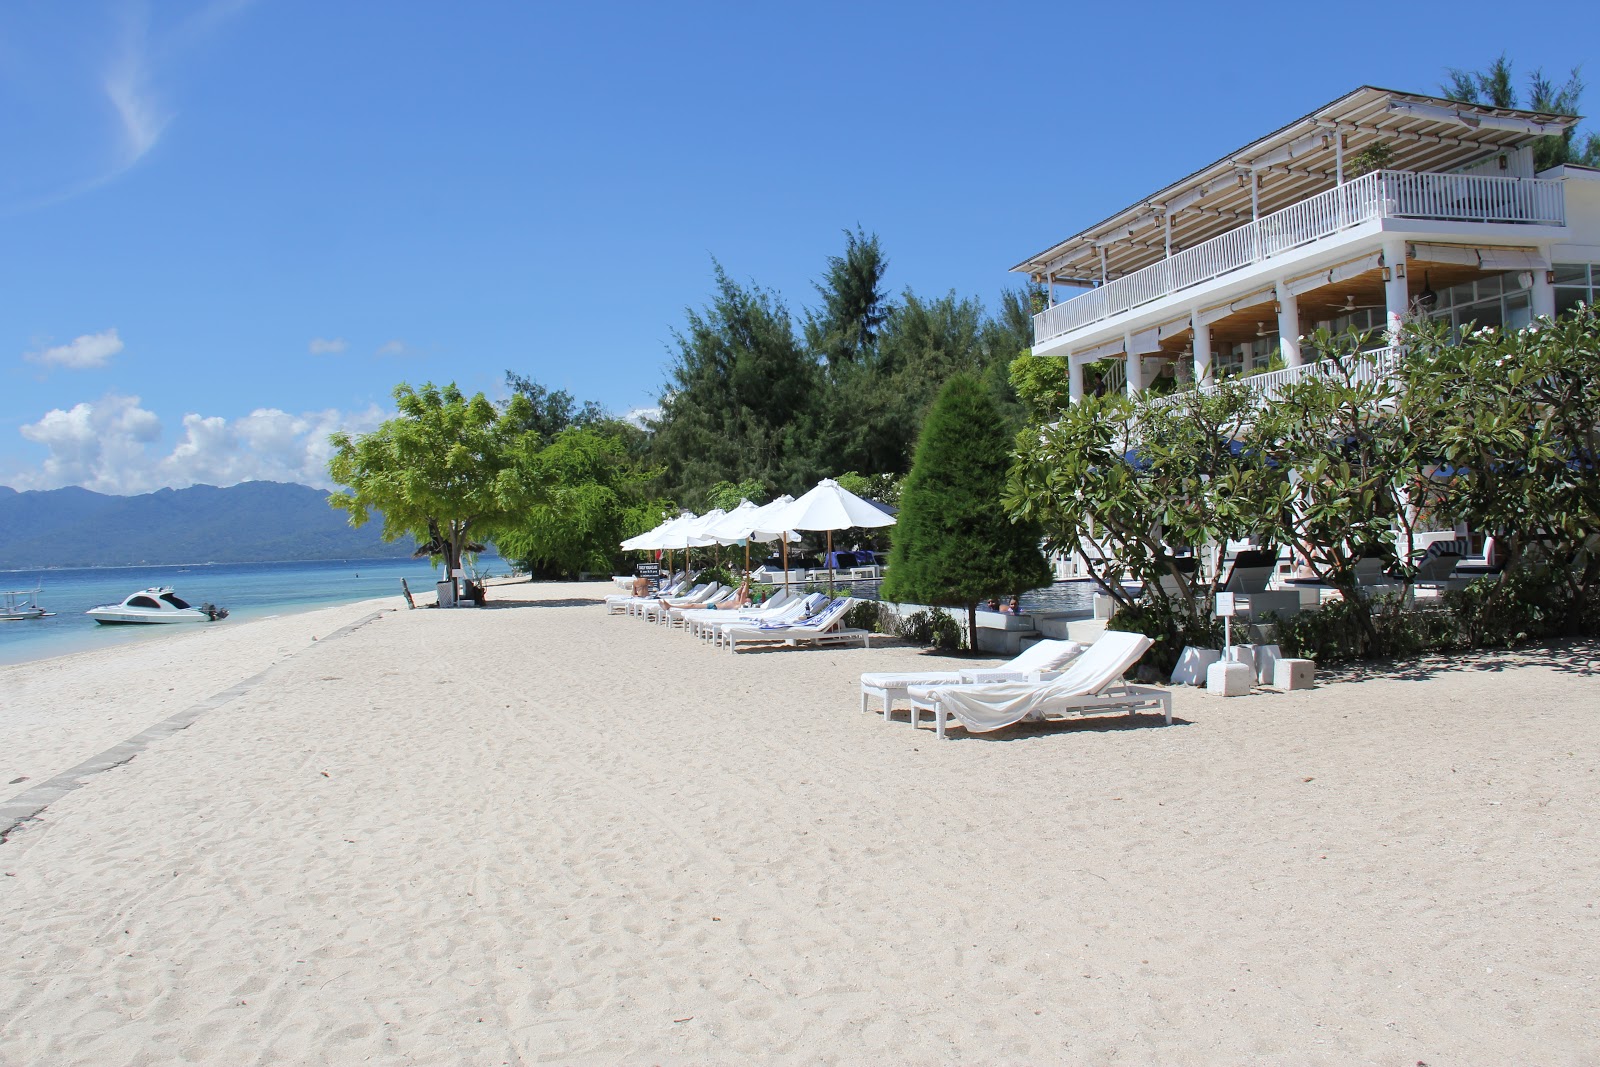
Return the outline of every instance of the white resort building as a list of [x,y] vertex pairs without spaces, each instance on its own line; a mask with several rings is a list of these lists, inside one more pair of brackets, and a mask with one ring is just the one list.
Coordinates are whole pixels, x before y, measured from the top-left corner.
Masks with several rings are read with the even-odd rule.
[[1241,373],[1266,394],[1284,380],[1309,372],[1299,339],[1315,327],[1373,329],[1383,345],[1407,314],[1513,328],[1595,298],[1600,289],[1600,171],[1569,165],[1535,173],[1533,144],[1577,124],[1573,117],[1481,106],[1363,86],[1015,266],[1048,290],[1048,306],[1034,318],[1035,355],[1069,358],[1073,399],[1082,398],[1086,364],[1115,359],[1100,388],[1146,389],[1162,375],[1201,382]]

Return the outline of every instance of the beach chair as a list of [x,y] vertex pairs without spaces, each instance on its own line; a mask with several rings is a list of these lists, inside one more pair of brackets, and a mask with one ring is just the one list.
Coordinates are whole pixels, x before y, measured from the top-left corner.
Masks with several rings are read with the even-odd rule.
[[645,606],[641,613],[650,622],[661,623],[665,621],[670,611],[675,608],[692,608],[709,607],[731,595],[733,591],[729,586],[715,584],[704,591],[687,597],[670,599],[658,598],[655,603]]
[[780,590],[759,607],[742,607],[738,609],[717,608],[692,609],[685,612],[683,618],[686,629],[695,637],[710,638],[717,626],[748,621],[753,622],[767,621],[775,618],[780,610],[802,598],[787,590]]
[[605,599],[608,614],[619,613],[633,614],[636,607],[654,600],[658,596],[664,595],[671,596],[680,594],[687,589],[690,580],[686,575],[667,582],[663,582],[655,596],[636,596],[631,593],[608,595]]
[[1050,721],[1115,712],[1133,715],[1144,710],[1160,711],[1168,725],[1171,721],[1171,694],[1164,689],[1126,684],[1121,678],[1154,642],[1149,638],[1135,633],[1108,631],[1082,654],[1056,680],[1043,682],[1003,682],[979,685],[912,686],[909,691],[913,728],[917,726],[924,710],[933,714],[937,737],[944,738],[947,720],[953,718],[970,732],[991,732],[1024,720]]
[[1277,554],[1275,550],[1263,550],[1252,549],[1239,551],[1233,559],[1227,578],[1220,587],[1223,591],[1244,594],[1267,592],[1268,584],[1277,570]]
[[862,711],[867,713],[872,696],[880,699],[885,722],[890,719],[896,698],[904,699],[912,686],[989,683],[1003,681],[1041,681],[1052,677],[1087,647],[1077,642],[1064,640],[1038,640],[1008,662],[994,668],[896,673],[865,673],[860,676]]
[[738,653],[740,641],[746,644],[779,642],[787,645],[837,643],[859,639],[865,648],[869,646],[870,632],[865,630],[841,628],[843,617],[855,602],[853,598],[845,597],[827,603],[812,616],[792,623],[731,626],[724,629],[723,640],[732,653]]
[[[1194,556],[1180,556],[1173,558],[1174,567],[1186,580],[1192,592],[1196,584],[1195,579],[1198,574],[1200,559]],[[1159,577],[1159,586],[1169,598],[1176,599],[1183,595],[1179,579],[1168,572]]]
[[820,593],[801,595],[796,594],[787,602],[768,613],[756,612],[735,614],[730,618],[709,621],[707,625],[715,648],[722,647],[728,631],[735,628],[748,628],[754,626],[770,626],[802,622],[819,612],[828,601],[827,595]]
[[748,586],[743,584],[736,589],[727,589],[724,593],[700,606],[673,607],[664,613],[662,621],[674,628],[680,625],[687,627],[685,619],[690,612],[710,610],[723,610],[734,612],[748,606]]

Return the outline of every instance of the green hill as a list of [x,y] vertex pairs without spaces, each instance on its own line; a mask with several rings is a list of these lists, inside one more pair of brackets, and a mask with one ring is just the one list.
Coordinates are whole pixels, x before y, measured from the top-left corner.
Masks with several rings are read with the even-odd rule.
[[328,507],[325,491],[302,485],[268,482],[247,482],[226,488],[201,485],[129,497],[107,496],[77,487],[23,492],[0,486],[0,569],[64,566],[103,566],[409,556],[414,544],[409,538],[387,545],[378,537],[382,521],[375,519],[359,529],[351,529],[344,514]]

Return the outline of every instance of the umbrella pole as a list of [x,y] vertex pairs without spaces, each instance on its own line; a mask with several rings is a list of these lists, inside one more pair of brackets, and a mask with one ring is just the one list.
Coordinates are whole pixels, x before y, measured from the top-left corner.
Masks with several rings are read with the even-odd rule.
[[787,591],[789,587],[789,571],[787,559],[787,535],[788,531],[783,531],[780,541],[782,548],[782,556],[785,590]]
[[834,591],[834,561],[831,538],[831,529],[826,532],[827,551],[829,564],[829,595],[832,596]]

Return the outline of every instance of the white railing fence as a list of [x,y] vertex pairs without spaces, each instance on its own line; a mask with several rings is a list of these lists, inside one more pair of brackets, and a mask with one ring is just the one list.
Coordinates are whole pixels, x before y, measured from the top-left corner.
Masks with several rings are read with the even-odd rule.
[[1380,171],[1367,174],[1195,246],[1040,312],[1034,318],[1036,343],[1047,340],[1377,218],[1417,218],[1452,221],[1565,225],[1563,189],[1559,181],[1488,176]]
[[[1325,360],[1248,376],[1226,379],[1229,383],[1247,388],[1259,403],[1269,403],[1280,398],[1288,384],[1313,376],[1331,378],[1340,376],[1337,360]],[[1384,381],[1394,377],[1398,366],[1399,348],[1390,346],[1361,352],[1359,357],[1343,357],[1347,366],[1355,359],[1350,378],[1356,382]],[[1162,406],[1179,402],[1185,394],[1180,392],[1159,398],[1152,403]],[[1201,393],[1216,393],[1219,388],[1217,383],[1209,381],[1196,387]]]

